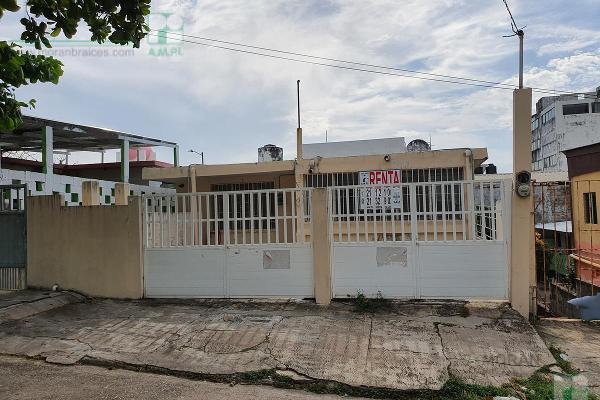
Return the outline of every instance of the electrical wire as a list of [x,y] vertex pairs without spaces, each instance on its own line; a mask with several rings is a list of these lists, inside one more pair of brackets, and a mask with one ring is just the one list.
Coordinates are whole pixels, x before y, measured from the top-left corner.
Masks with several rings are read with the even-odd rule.
[[502,86],[515,87],[516,85],[477,79],[467,78],[441,74],[431,73],[415,70],[365,63],[325,57],[316,56],[303,53],[294,52],[270,48],[222,40],[205,37],[159,30],[154,30],[160,32],[164,32],[211,42],[219,43],[237,46],[272,52],[285,54],[321,60],[356,65],[374,68],[404,72],[443,78],[454,79]]
[[[236,52],[301,63],[334,68],[392,76],[438,82],[455,84],[478,87],[509,90],[517,89],[517,85],[471,78],[467,78],[448,75],[429,73],[421,71],[343,60],[269,48],[265,47],[249,45],[233,42],[163,30],[151,30],[159,33],[149,32],[158,37],[169,39],[175,39],[185,43],[189,43]],[[426,76],[419,76],[396,73],[364,68],[360,68],[328,63],[312,61],[261,52],[218,45],[211,43],[221,43],[241,47],[301,57],[380,69],[412,73]],[[553,95],[568,94],[575,94],[570,92],[551,89],[539,88],[530,88],[535,92]],[[182,39],[181,36],[194,38],[199,40],[213,42],[207,43],[186,39]]]

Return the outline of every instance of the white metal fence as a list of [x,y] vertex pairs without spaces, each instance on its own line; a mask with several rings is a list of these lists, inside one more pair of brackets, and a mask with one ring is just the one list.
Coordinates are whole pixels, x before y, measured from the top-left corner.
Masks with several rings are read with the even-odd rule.
[[311,189],[297,189],[279,189],[197,193],[165,195],[152,195],[144,197],[144,216],[147,248],[269,244],[282,244],[305,243],[310,240],[311,222]]
[[381,242],[438,241],[489,241],[504,240],[503,219],[505,212],[505,182],[501,180],[463,181],[414,183],[393,185],[329,187],[330,213],[330,232],[333,242],[344,243]]

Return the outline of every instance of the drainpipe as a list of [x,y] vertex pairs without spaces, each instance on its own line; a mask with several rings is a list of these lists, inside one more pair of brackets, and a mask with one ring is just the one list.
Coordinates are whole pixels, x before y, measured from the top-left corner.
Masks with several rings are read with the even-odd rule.
[[466,160],[465,165],[465,180],[473,180],[474,178],[474,164],[473,153],[472,149],[468,148],[464,152]]

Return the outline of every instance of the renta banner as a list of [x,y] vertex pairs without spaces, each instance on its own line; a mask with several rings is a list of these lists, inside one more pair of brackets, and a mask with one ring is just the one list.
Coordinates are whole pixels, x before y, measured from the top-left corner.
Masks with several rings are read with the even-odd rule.
[[395,169],[393,170],[382,170],[374,171],[360,172],[359,176],[361,185],[392,185],[401,183],[401,170]]
[[400,209],[402,205],[403,198],[401,188],[384,186],[382,185],[399,185],[401,182],[401,170],[386,170],[359,172],[359,183],[367,187],[360,189],[360,209],[366,209]]

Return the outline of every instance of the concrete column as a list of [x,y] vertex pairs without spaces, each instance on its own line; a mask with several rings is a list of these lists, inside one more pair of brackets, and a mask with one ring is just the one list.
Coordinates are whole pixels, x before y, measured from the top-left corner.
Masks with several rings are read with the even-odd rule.
[[[535,255],[533,205],[533,195],[524,198],[517,195],[514,189],[515,181],[513,176],[513,183],[511,213],[511,264],[510,297],[512,307],[527,319],[536,309],[532,306],[533,291],[535,284]],[[528,88],[515,90],[513,94],[513,171],[515,175],[521,171],[531,172],[531,111],[532,91]]]
[[327,189],[323,188],[318,188],[313,191],[311,204],[312,212],[312,231],[311,236],[313,249],[315,297],[317,304],[326,305],[330,303],[332,297],[331,276],[331,259],[330,255],[331,249],[329,230],[329,223],[328,202]]
[[463,185],[464,191],[463,195],[464,197],[464,202],[467,206],[467,210],[470,210],[465,228],[468,232],[463,232],[463,237],[467,237],[473,240],[475,239],[474,234],[476,224],[475,217],[475,209],[474,194],[475,184],[474,182],[473,153],[471,149],[466,149],[464,154],[465,158],[464,179],[465,180],[473,183]]
[[303,139],[302,128],[297,128],[297,157],[296,155],[297,160],[302,160],[303,158]]
[[128,183],[116,183],[115,186],[115,204],[118,205],[128,205],[128,199],[130,192],[130,187]]
[[121,148],[121,161],[120,165],[121,169],[121,181],[125,183],[129,183],[129,148],[130,148],[128,140],[123,140]]
[[83,206],[96,206],[100,205],[100,200],[99,185],[98,181],[84,181],[82,184],[82,200]]
[[[196,171],[194,166],[188,166],[189,184],[189,193],[195,193],[197,188],[196,175]],[[198,208],[198,204],[197,197],[192,195],[190,199],[190,213],[193,221],[197,221]],[[199,222],[194,222],[194,236],[192,239],[193,243],[191,244],[195,245],[202,244],[199,241],[199,232],[200,226]]]
[[53,174],[53,128],[47,125],[42,133],[42,164],[43,166],[42,171],[44,174],[51,175]]

